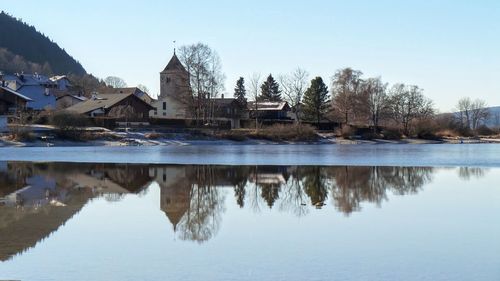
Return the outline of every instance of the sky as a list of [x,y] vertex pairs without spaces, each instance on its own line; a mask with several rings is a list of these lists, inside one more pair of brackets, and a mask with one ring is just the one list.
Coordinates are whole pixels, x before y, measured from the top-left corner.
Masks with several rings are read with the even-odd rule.
[[159,92],[159,73],[172,57],[175,39],[177,47],[200,42],[207,44],[219,54],[226,77],[226,95],[232,95],[236,80],[241,76],[247,78],[254,73],[259,73],[264,77],[271,73],[275,76],[291,72],[299,66],[310,72],[310,79],[319,76],[328,81],[339,68],[350,67],[362,71],[365,78],[381,76],[384,81],[392,84],[401,82],[420,86],[441,112],[453,110],[459,98],[467,96],[486,100],[490,106],[500,105],[500,1],[479,0],[475,1],[463,0],[350,0],[305,0],[299,1],[287,0],[241,0],[125,1],[104,0],[68,1],[53,0],[41,2],[32,0],[14,1],[0,0],[0,9],[34,26],[57,43],[81,63],[87,71],[101,78],[116,76],[123,78],[129,86],[146,85],[155,97]]

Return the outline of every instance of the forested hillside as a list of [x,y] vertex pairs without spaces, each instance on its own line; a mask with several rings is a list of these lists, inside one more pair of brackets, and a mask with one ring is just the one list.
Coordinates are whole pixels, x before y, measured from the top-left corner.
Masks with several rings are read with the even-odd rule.
[[72,74],[81,76],[87,73],[82,65],[72,57],[63,49],[53,42],[46,36],[37,31],[34,27],[27,24],[9,15],[2,11],[0,15],[0,70],[7,72],[19,72],[23,71],[29,73],[39,72],[45,75],[60,74]]

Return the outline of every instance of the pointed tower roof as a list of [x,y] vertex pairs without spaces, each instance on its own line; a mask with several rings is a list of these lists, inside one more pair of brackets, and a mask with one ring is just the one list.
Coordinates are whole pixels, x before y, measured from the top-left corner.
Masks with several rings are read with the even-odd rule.
[[185,68],[180,61],[174,51],[174,53],[171,59],[163,71],[163,72],[170,71],[182,71],[187,72]]

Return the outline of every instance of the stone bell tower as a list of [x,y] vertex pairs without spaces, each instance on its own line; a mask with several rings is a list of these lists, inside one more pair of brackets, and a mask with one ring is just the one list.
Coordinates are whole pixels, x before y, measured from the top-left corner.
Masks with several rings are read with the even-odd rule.
[[174,53],[168,64],[160,74],[160,94],[157,101],[153,105],[156,109],[149,115],[155,118],[169,118],[182,119],[191,118],[192,114],[191,108],[193,101],[190,83],[190,77],[189,73],[177,57],[174,49]]
[[190,76],[188,72],[182,64],[176,55],[174,50],[174,54],[173,56],[165,68],[160,74],[160,98],[167,97],[175,98],[181,101],[187,98],[191,97],[190,81]]

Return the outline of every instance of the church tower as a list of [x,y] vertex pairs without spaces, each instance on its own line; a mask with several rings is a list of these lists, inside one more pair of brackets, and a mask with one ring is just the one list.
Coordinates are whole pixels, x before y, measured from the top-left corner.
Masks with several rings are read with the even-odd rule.
[[157,101],[153,106],[157,109],[152,113],[151,117],[158,118],[190,118],[191,114],[190,107],[192,103],[192,94],[190,84],[190,77],[189,73],[179,60],[174,49],[174,53],[168,64],[160,74],[160,94]]
[[190,95],[190,76],[188,72],[182,64],[174,52],[173,56],[167,65],[161,73],[160,71],[160,97],[168,96],[181,99],[186,97],[184,95]]

